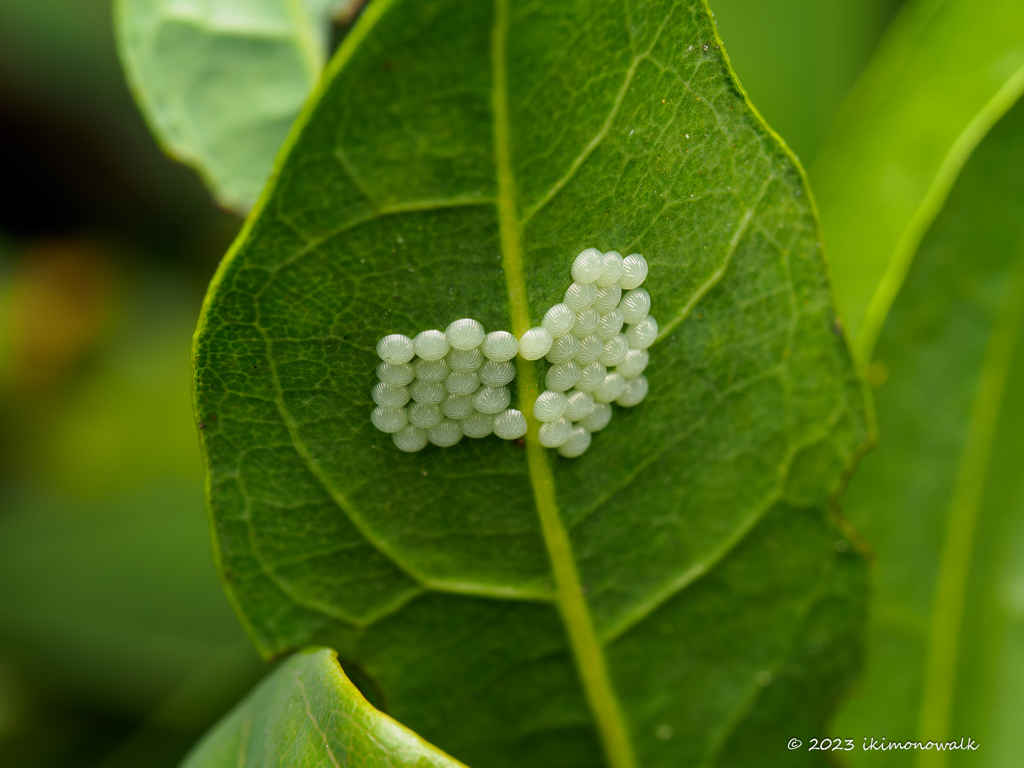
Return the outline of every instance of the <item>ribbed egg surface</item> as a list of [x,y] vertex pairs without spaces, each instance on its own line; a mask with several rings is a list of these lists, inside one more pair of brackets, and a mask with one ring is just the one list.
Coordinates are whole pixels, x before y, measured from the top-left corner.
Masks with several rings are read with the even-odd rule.
[[640,253],[622,257],[618,252],[587,248],[576,257],[570,268],[569,284],[562,301],[545,310],[540,324],[518,338],[504,329],[489,332],[474,318],[460,318],[448,324],[445,330],[424,330],[412,338],[397,333],[383,337],[375,347],[381,361],[371,396],[377,406],[369,416],[376,429],[391,434],[396,448],[413,453],[431,444],[443,448],[457,444],[464,436],[479,439],[492,435],[516,441],[528,432],[527,418],[520,410],[511,407],[512,391],[509,387],[516,374],[515,359],[547,361],[542,377],[545,387],[534,402],[531,415],[540,424],[537,440],[568,458],[580,457],[591,445],[591,435],[609,425],[613,403],[626,408],[638,405],[648,393],[648,348],[657,340],[658,322],[650,315],[651,295],[641,287],[648,274],[648,263]]

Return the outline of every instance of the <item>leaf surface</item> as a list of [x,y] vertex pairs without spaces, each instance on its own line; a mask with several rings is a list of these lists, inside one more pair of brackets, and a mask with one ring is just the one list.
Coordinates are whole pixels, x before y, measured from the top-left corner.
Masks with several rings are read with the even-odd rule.
[[184,761],[181,768],[245,768],[270,765],[284,765],[294,768],[358,765],[362,768],[378,768],[414,766],[418,768],[458,768],[458,763],[371,706],[341,669],[332,650],[313,648],[296,654],[282,664],[216,726]]
[[867,674],[862,693],[845,708],[835,726],[836,734],[885,736],[898,740],[974,740],[982,746],[972,753],[931,753],[920,760],[914,753],[851,752],[854,764],[868,766],[1000,766],[1017,764],[1024,743],[1019,726],[1024,703],[1024,487],[1019,466],[1024,450],[1024,168],[1024,102],[1016,104],[972,155],[916,256],[880,338],[873,367],[876,381],[888,375],[876,394],[880,438],[877,449],[863,461],[844,498],[844,511],[877,552]]
[[831,258],[838,309],[865,364],[922,238],[943,203],[962,166],[978,142],[1024,90],[1024,6],[1017,0],[994,0],[980,4],[971,0],[914,0],[903,9],[836,120],[835,127],[811,173]]
[[[504,2],[376,0],[343,43],[292,137],[276,176],[211,285],[194,350],[195,391],[220,563],[229,592],[260,650],[275,655],[311,642],[329,645],[375,680],[390,715],[470,765],[688,766],[758,759],[768,743],[779,765],[813,761],[814,753],[780,753],[774,746],[789,728],[820,733],[822,717],[857,668],[857,628],[863,607],[861,559],[850,550],[836,552],[837,531],[825,506],[867,435],[862,391],[834,320],[817,223],[800,167],[752,111],[730,71],[705,4],[697,2],[517,6]],[[583,457],[569,461],[540,447],[533,418],[523,447],[492,438],[404,455],[369,422],[377,340],[390,332],[412,334],[467,316],[520,335],[562,298],[573,257],[587,246],[644,253],[652,266],[647,283],[662,333],[651,350],[650,395],[640,407],[620,410]],[[516,383],[520,410],[531,415],[542,367],[519,359]]]
[[264,185],[274,159],[302,105],[319,78],[326,58],[331,13],[354,4],[351,0],[115,0],[115,21],[120,55],[133,92],[154,134],[170,155],[196,169],[222,205],[244,213],[252,207]]

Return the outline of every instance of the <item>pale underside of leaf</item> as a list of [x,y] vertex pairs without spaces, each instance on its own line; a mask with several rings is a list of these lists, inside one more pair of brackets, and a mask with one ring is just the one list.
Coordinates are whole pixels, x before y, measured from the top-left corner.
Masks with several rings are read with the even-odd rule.
[[245,768],[270,765],[286,765],[292,768],[359,765],[369,768],[457,768],[462,765],[371,706],[339,667],[334,653],[326,649],[310,649],[294,655],[268,676],[253,693],[222,720],[187,757],[181,768]]
[[116,26],[119,50],[132,91],[156,137],[170,155],[195,168],[221,204],[243,213],[251,208],[265,182],[274,159],[304,101],[320,77],[325,58],[331,12],[352,4],[328,0],[116,0]]
[[[823,608],[850,600],[857,557],[835,558],[834,537],[821,510],[864,436],[862,396],[842,340],[834,331],[814,213],[798,167],[746,106],[721,55],[707,9],[693,2],[654,8],[582,3],[556,9],[451,2],[428,8],[396,0],[378,0],[369,6],[331,64],[322,91],[300,119],[280,172],[216,277],[196,339],[196,390],[222,567],[241,614],[264,651],[277,652],[317,638],[360,662],[387,692],[396,717],[469,762],[500,765],[494,744],[548,761],[549,739],[579,742],[579,755],[594,754],[594,730],[612,766],[707,763],[737,747],[736,729],[769,707],[755,672],[777,668],[780,682],[810,674],[811,662],[787,666],[784,660],[806,652],[796,639],[820,621],[835,622],[828,641],[840,645],[839,619]],[[583,458],[568,464],[539,446],[532,418],[524,450],[487,439],[403,457],[369,423],[368,394],[377,339],[390,332],[414,333],[467,315],[520,334],[565,291],[572,256],[587,245],[647,255],[664,330],[652,350],[651,393],[640,413],[618,415]],[[720,626],[753,619],[754,612],[725,611],[727,593],[742,603],[745,564],[774,557],[788,566],[757,582],[755,605],[785,617],[743,661],[682,667],[665,644],[666,627],[688,625],[706,608]],[[696,714],[679,703],[685,680],[702,667],[730,677],[728,697]],[[527,415],[538,390],[538,365],[518,363],[519,406]],[[499,709],[510,712],[501,730],[491,718]],[[577,50],[598,39],[602,52]],[[694,653],[704,641],[686,634]]]

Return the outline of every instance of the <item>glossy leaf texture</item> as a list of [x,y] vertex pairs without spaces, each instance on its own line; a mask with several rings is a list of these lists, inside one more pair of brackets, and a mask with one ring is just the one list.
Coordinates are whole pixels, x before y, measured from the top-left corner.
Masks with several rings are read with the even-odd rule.
[[875,381],[883,381],[876,394],[880,438],[877,449],[864,460],[844,498],[844,511],[877,551],[867,673],[862,692],[843,710],[833,730],[843,734],[887,736],[892,740],[957,740],[973,737],[979,751],[944,753],[850,753],[856,766],[1008,766],[1018,764],[1024,743],[1019,726],[1024,712],[1024,485],[1020,468],[1024,447],[1024,166],[1024,103],[1020,102],[993,129],[968,162],[917,255],[880,338],[873,367]]
[[811,173],[832,264],[838,310],[851,335],[859,357],[869,363],[875,341],[925,232],[942,206],[963,164],[989,129],[1024,91],[1024,6],[1017,0],[994,0],[982,4],[968,0],[913,0],[902,10],[836,120],[835,127]]
[[[284,154],[276,177],[217,274],[199,326],[194,352],[195,396],[220,564],[230,594],[261,652],[273,656],[311,642],[335,647],[345,666],[355,661],[381,692],[389,715],[473,766],[689,766],[757,760],[804,764],[817,756],[778,750],[780,734],[814,733],[857,669],[864,577],[861,558],[843,542],[827,505],[867,435],[863,393],[834,317],[816,217],[800,167],[748,105],[721,49],[709,11],[702,2],[512,4],[500,2],[374,0],[342,45]],[[574,256],[588,246],[645,254],[651,266],[647,283],[662,333],[650,351],[650,395],[640,406],[619,411],[584,456],[566,460],[540,446],[533,417],[523,446],[490,437],[404,455],[369,422],[377,340],[389,333],[414,334],[468,316],[520,335],[563,296]],[[518,360],[518,407],[531,415],[542,366]]]
[[305,768],[315,766],[359,766],[363,768],[458,768],[461,764],[430,745],[373,707],[343,672],[332,650],[313,648],[296,654],[282,664],[216,726],[184,761],[181,768],[246,768],[271,765]]
[[252,207],[265,183],[273,161],[301,107],[318,80],[326,59],[331,14],[356,4],[351,0],[115,0],[115,22],[119,51],[131,89],[153,133],[170,155],[196,169],[221,204],[244,214]]

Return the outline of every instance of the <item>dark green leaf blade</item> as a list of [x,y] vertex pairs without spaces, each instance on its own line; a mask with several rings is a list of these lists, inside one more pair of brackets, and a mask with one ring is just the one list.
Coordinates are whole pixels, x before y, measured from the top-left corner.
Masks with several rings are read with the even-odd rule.
[[182,768],[247,768],[251,766],[284,765],[295,768],[329,765],[338,766],[358,765],[367,768],[378,768],[414,766],[418,768],[457,768],[460,764],[371,706],[340,668],[334,653],[327,649],[309,649],[296,654],[282,664],[212,730],[182,764]]
[[[856,663],[850,651],[839,673],[818,677],[811,647],[855,648],[859,559],[835,552],[838,535],[824,508],[866,436],[863,397],[844,342],[835,329],[817,223],[800,168],[748,106],[723,56],[704,4],[659,2],[640,9],[587,2],[532,8],[452,0],[435,4],[377,0],[346,39],[262,203],[219,271],[196,337],[195,384],[221,563],[230,591],[261,650],[272,655],[311,641],[329,644],[368,671],[397,719],[472,765],[593,765],[603,744],[610,765],[695,765],[766,743],[769,681],[803,680],[784,699],[793,716],[818,722]],[[637,409],[619,411],[585,456],[567,461],[540,448],[533,419],[524,449],[492,438],[405,456],[369,423],[376,340],[390,332],[411,334],[467,316],[520,334],[562,297],[573,256],[588,245],[646,253],[652,268],[647,282],[663,332],[651,351],[649,398]],[[531,414],[540,366],[519,361],[519,407]]]
[[866,458],[844,497],[844,511],[876,549],[875,600],[869,634],[869,661],[862,693],[844,709],[835,726],[836,734],[887,735],[890,740],[973,740],[982,747],[973,753],[931,753],[922,760],[913,753],[855,753],[858,765],[997,766],[1019,761],[1024,622],[1021,563],[1024,550],[1024,487],[1019,466],[1024,443],[1024,181],[1024,102],[1018,102],[976,149],[923,242],[878,342],[874,372],[881,385],[876,394],[880,437],[877,450]]

